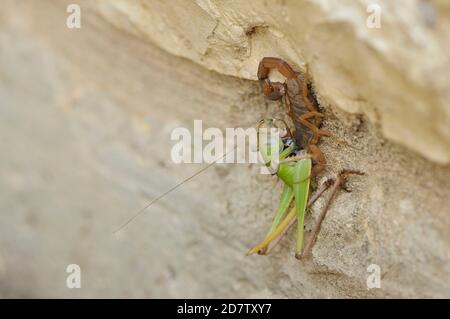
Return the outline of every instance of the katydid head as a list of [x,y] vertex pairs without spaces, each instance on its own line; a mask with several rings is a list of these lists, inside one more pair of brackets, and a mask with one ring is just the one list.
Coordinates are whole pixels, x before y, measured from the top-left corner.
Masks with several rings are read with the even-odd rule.
[[280,131],[274,124],[274,119],[263,119],[258,126],[258,149],[261,155],[263,162],[266,166],[271,166],[272,163],[279,159],[279,155],[284,147],[283,142],[280,136]]
[[[292,154],[295,149],[295,142],[286,124],[283,120],[270,118],[272,119],[265,119],[261,120],[258,126],[258,149],[262,159],[262,161],[270,170],[274,174],[277,172],[280,159],[283,159]],[[281,127],[276,124],[282,122],[285,127]]]

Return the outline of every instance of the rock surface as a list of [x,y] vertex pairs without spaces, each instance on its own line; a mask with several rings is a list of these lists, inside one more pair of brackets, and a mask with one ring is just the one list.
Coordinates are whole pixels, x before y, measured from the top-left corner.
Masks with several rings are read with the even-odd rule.
[[[450,38],[450,3],[446,1],[433,1],[421,0],[396,2],[388,1],[347,0],[299,1],[250,1],[208,0],[186,1],[180,0],[168,2],[163,0],[145,1],[102,1],[100,8],[103,17],[119,28],[133,32],[173,54],[187,58],[220,73],[250,79],[256,79],[256,69],[261,58],[265,56],[281,57],[297,65],[308,63],[323,101],[349,112],[366,114],[373,123],[380,125],[383,135],[389,139],[406,146],[436,162],[446,164],[450,163]],[[380,8],[380,28],[368,28],[374,24],[374,4]]]
[[[0,12],[0,213],[0,297],[282,297],[450,297],[450,224],[449,220],[450,168],[442,165],[450,160],[449,71],[449,7],[445,1],[382,2],[382,29],[369,29],[365,26],[367,1],[263,1],[250,4],[245,1],[179,1],[169,6],[163,1],[76,1],[82,6],[82,29],[72,30],[65,27],[67,5],[73,1],[5,1]],[[327,115],[326,127],[337,135],[320,144],[330,164],[327,175],[332,175],[341,168],[363,169],[367,176],[351,178],[349,185],[353,193],[340,193],[325,221],[311,259],[300,263],[293,256],[294,233],[290,233],[269,257],[245,257],[246,250],[264,236],[277,203],[281,187],[274,177],[260,175],[257,165],[216,165],[174,192],[116,235],[111,232],[150,200],[204,166],[174,164],[170,159],[172,129],[179,126],[192,127],[193,119],[202,119],[204,127],[247,127],[262,117],[284,115],[282,104],[265,100],[255,79],[255,71],[261,56],[281,56],[298,67],[308,62],[319,98]],[[74,262],[82,269],[82,289],[67,289],[65,268]],[[367,290],[368,266],[374,264],[381,266],[381,288]],[[325,200],[320,199],[306,219],[306,229],[311,230]]]

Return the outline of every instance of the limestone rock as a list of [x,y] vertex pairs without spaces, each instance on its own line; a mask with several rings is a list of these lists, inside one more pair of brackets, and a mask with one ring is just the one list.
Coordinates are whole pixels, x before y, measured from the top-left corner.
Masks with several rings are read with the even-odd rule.
[[[450,183],[449,156],[449,8],[446,1],[378,1],[382,6],[381,29],[366,28],[368,1],[167,1],[77,0],[82,9],[82,29],[69,29],[65,26],[67,5],[74,1],[58,0],[25,1],[3,0],[0,15],[0,281],[0,297],[257,297],[450,297],[450,226],[449,213]],[[150,200],[205,166],[194,164],[177,165],[170,160],[172,128],[181,126],[191,128],[194,119],[202,119],[204,127],[248,127],[264,116],[286,116],[282,104],[265,100],[254,77],[261,56],[281,56],[298,68],[308,62],[318,95],[327,116],[325,126],[336,134],[336,138],[323,139],[320,145],[329,163],[325,178],[344,168],[360,169],[367,174],[348,181],[353,193],[341,192],[325,220],[311,259],[301,263],[293,257],[294,233],[289,233],[271,255],[246,257],[244,253],[264,236],[278,203],[281,187],[274,177],[261,175],[256,165],[215,165],[165,198],[116,235],[111,232]],[[66,266],[74,263],[81,266],[82,289],[66,288]],[[325,201],[320,198],[306,218],[307,235],[313,226]],[[367,281],[374,268],[379,265],[381,288],[368,289]]]
[[[375,123],[380,125],[383,133],[387,138],[412,149],[426,157],[439,163],[446,164],[450,162],[450,32],[450,4],[446,1],[421,0],[393,2],[388,0],[375,2],[363,0],[289,1],[235,1],[221,0],[173,1],[169,2],[162,0],[142,1],[101,1],[100,10],[106,19],[121,29],[132,30],[141,37],[176,55],[185,57],[220,73],[255,80],[257,65],[263,56],[281,57],[299,66],[308,63],[323,101],[351,113],[364,113]],[[377,4],[380,11],[380,28],[369,28],[374,11]]]

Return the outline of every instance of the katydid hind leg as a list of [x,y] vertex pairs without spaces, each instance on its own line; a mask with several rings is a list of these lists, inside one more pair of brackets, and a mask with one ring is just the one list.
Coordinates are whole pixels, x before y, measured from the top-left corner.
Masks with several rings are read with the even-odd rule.
[[305,247],[299,257],[301,259],[308,257],[312,253],[312,249],[316,243],[318,235],[320,232],[322,224],[330,208],[336,197],[337,193],[340,189],[345,189],[346,181],[348,175],[363,175],[365,174],[359,171],[349,170],[344,170],[340,172],[335,180],[330,192],[328,199],[323,207],[315,226],[311,234]]
[[296,163],[296,166],[294,172],[294,181],[293,185],[295,202],[296,207],[297,227],[297,239],[295,253],[296,257],[300,254],[303,247],[304,233],[304,220],[309,193],[310,182],[310,178],[307,178],[311,175],[312,162],[309,158],[305,160],[302,160]]
[[[283,191],[280,200],[280,202],[275,215],[271,226],[265,238],[268,238],[274,231],[279,225],[286,213],[292,201],[294,196],[293,193],[293,189],[290,185],[284,184]],[[267,250],[268,249],[262,249],[257,253],[260,254],[265,254]]]

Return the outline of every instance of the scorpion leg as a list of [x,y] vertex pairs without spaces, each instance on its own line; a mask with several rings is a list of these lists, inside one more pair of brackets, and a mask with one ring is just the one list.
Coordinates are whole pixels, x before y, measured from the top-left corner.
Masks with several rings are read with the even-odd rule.
[[321,113],[317,112],[308,112],[301,115],[298,119],[298,121],[303,125],[307,127],[312,131],[314,136],[313,137],[310,143],[313,144],[317,144],[320,137],[323,136],[333,136],[333,135],[329,130],[319,129],[316,125],[306,120],[312,117],[321,117],[325,116]]
[[311,155],[315,163],[314,168],[313,166],[311,174],[314,178],[314,176],[318,176],[325,168],[327,164],[326,163],[326,159],[323,153],[316,145],[312,144],[310,145],[309,146],[308,151]]
[[308,88],[308,84],[310,75],[309,73],[309,69],[308,65],[306,65],[304,75],[304,79],[302,85],[302,98],[305,105],[308,109],[309,111],[313,112],[317,112],[317,110],[311,102],[308,96],[308,92],[309,92]]
[[[302,84],[302,98],[303,102],[307,109],[311,112],[317,112],[317,109],[313,104],[309,98],[308,94],[309,92],[308,86],[310,79],[309,65],[307,64],[306,63],[304,74],[304,78]],[[314,124],[318,127],[320,126],[322,121],[322,117],[320,116],[316,116],[315,119]]]
[[292,108],[292,105],[288,94],[285,94],[285,103],[287,108],[287,112],[288,116],[292,118],[294,115]]

